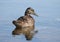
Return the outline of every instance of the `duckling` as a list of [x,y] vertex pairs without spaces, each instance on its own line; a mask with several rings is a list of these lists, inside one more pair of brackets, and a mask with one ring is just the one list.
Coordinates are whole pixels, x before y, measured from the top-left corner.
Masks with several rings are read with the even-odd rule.
[[35,25],[35,21],[31,15],[31,14],[34,15],[38,16],[35,12],[33,8],[29,7],[28,7],[25,12],[24,16],[19,17],[17,20],[13,20],[12,22],[16,27],[12,32],[13,36],[14,35],[24,34],[27,40],[33,39],[31,38],[33,37],[31,31],[34,31]]

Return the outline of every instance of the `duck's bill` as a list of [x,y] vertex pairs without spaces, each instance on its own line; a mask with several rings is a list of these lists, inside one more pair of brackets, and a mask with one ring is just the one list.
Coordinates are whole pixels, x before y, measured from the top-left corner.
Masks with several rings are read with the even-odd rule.
[[34,14],[35,16],[39,16],[35,13]]

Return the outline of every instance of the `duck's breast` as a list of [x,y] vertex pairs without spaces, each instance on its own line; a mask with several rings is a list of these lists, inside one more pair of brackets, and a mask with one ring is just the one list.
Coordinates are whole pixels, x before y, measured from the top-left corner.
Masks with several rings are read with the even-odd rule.
[[31,17],[26,17],[26,21],[24,23],[23,21],[23,26],[33,26],[34,24],[34,19]]

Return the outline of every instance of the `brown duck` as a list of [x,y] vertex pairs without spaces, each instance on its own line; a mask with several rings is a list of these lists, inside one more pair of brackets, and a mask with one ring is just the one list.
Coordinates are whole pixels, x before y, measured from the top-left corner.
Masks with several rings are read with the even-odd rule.
[[12,32],[13,36],[14,35],[24,34],[27,40],[31,40],[33,36],[33,34],[37,32],[38,31],[34,31],[35,26],[34,28],[35,25],[35,21],[31,15],[31,14],[37,16],[39,15],[36,15],[36,14],[33,8],[29,7],[28,7],[25,12],[25,14],[26,15],[22,16],[16,20],[12,20],[14,21],[12,22],[16,27]]

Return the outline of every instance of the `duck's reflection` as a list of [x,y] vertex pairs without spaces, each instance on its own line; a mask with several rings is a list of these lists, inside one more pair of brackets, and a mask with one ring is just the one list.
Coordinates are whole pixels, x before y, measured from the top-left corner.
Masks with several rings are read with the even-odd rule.
[[26,27],[21,29],[18,27],[17,27],[12,31],[12,35],[18,35],[23,34],[25,36],[26,40],[31,40],[33,37],[36,32],[37,34],[37,31],[32,31],[29,29],[33,27]]

